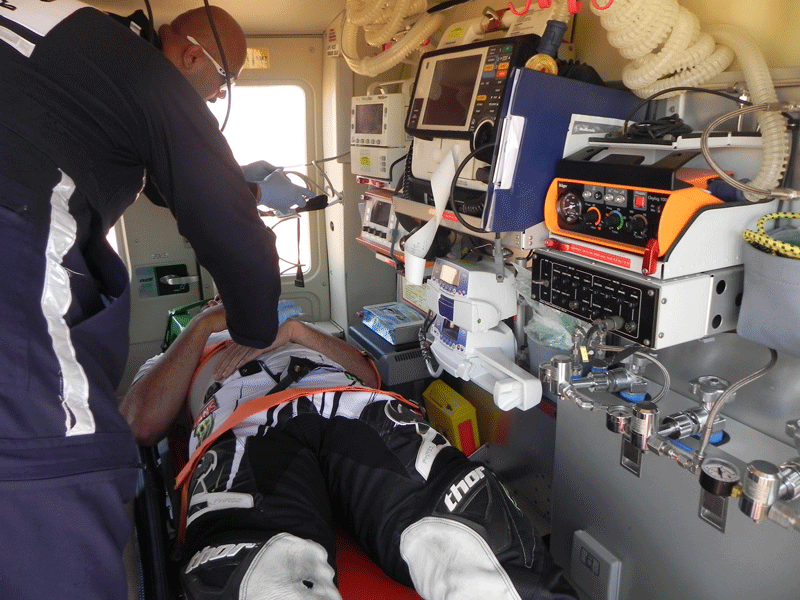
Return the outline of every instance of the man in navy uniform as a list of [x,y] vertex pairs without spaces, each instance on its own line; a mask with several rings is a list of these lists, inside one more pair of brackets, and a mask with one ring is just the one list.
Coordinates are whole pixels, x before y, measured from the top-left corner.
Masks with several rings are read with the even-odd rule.
[[211,273],[227,307],[227,325],[236,341],[248,347],[266,347],[275,339],[280,279],[274,234],[259,220],[254,197],[204,101],[223,97],[227,80],[237,76],[246,59],[244,32],[228,14],[215,7],[212,11],[227,61],[223,60],[204,9],[190,12],[159,28],[159,47],[107,15],[75,0],[8,0],[0,3],[0,106],[0,238],[5,246],[0,261],[0,526],[4,549],[0,563],[0,598],[85,598],[119,600],[128,594],[121,555],[130,533],[124,505],[134,497],[139,455],[128,425],[118,412],[115,394],[127,358],[129,317],[129,277],[123,264],[106,242],[106,234],[139,193],[145,181],[151,181],[177,220],[179,232],[190,242],[200,263]]

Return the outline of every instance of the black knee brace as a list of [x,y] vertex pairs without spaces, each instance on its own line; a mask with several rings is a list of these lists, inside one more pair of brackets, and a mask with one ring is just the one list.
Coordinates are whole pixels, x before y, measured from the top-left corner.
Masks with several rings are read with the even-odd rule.
[[478,533],[488,544],[501,563],[505,564],[510,561],[530,569],[537,540],[531,524],[492,472],[482,465],[474,464],[469,470],[460,474],[444,491],[435,506],[432,516],[447,518],[463,523]]

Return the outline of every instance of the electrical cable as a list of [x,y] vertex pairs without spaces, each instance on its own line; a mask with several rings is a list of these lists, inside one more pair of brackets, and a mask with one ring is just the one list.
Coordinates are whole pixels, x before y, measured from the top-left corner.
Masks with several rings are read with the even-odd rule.
[[[278,255],[278,260],[289,265],[286,268],[280,271],[281,277],[295,267],[297,270],[295,280],[295,285],[298,287],[304,287],[304,284],[302,270],[302,264],[300,260],[300,215],[295,214],[284,217],[275,217],[279,220],[269,228],[274,230],[279,225],[296,218],[297,223],[297,234],[298,246],[297,261],[295,262],[286,259]],[[300,285],[297,284],[299,280]]]
[[648,105],[647,112],[650,110],[649,104],[659,96],[678,91],[692,91],[706,93],[716,95],[733,101],[739,104],[750,105],[751,102],[735,96],[716,90],[706,89],[694,86],[675,86],[657,92],[641,100],[630,112],[623,124],[623,136],[627,136],[628,125],[634,114],[640,110],[643,106]]
[[328,157],[320,159],[314,160],[308,163],[291,165],[283,167],[285,169],[293,169],[303,167],[315,166],[322,163],[328,162],[342,158],[346,156],[350,155],[350,150],[340,154],[332,157]]
[[685,123],[681,118],[676,115],[670,115],[653,120],[645,120],[635,123],[628,128],[627,133],[628,138],[638,140],[657,140],[668,139],[674,141],[679,136],[688,134],[693,131],[692,127]]
[[389,171],[389,177],[390,183],[393,179],[393,170],[395,166],[396,165],[401,161],[406,159],[408,155],[408,152],[407,154],[402,156],[394,161],[390,166]]
[[[402,197],[409,200],[412,196],[411,191],[411,179],[413,175],[412,169],[413,165],[413,153],[414,143],[412,139],[406,157],[406,162],[404,166],[404,171],[402,177]],[[396,194],[399,190],[395,190]]]
[[228,99],[225,118],[219,131],[224,131],[230,115],[232,100],[232,86],[230,74],[230,70],[224,50],[217,30],[214,21],[210,5],[208,0],[204,0],[204,4],[209,21],[212,33],[220,53],[222,65],[225,72],[225,77],[227,89],[227,99]]
[[283,170],[284,174],[297,176],[299,178],[306,184],[309,189],[312,187],[318,191],[323,194],[327,193],[326,189],[318,184],[306,175],[296,171],[289,171]]
[[420,349],[427,369],[430,375],[435,378],[440,377],[444,370],[442,364],[437,364],[436,368],[433,363],[438,363],[431,349],[431,342],[428,341],[427,336],[428,331],[435,319],[435,313],[431,310],[429,310],[418,332],[418,340],[420,345]]
[[329,206],[343,202],[343,197],[342,193],[336,190],[332,182],[323,168],[320,167],[320,163],[335,159],[331,158],[317,161],[312,161],[311,163],[322,176],[328,185],[330,192],[336,199],[328,203]]
[[637,351],[633,354],[644,358],[656,366],[661,372],[663,377],[662,388],[656,396],[652,398],[651,402],[657,403],[665,397],[670,388],[671,382],[669,373],[666,367],[654,357],[642,351]]
[[152,9],[149,0],[144,0],[144,2],[146,9],[148,21],[148,30],[147,39],[152,42],[155,38],[155,32],[154,19]]
[[297,224],[297,269],[294,283],[295,287],[304,287],[304,279],[300,257],[301,251],[301,236],[300,219],[298,218],[296,222]]
[[477,155],[495,146],[495,142],[491,142],[478,147],[470,152],[461,162],[456,169],[455,173],[452,180],[448,202],[452,211],[461,225],[471,231],[478,233],[491,233],[484,229],[473,226],[465,221],[457,209],[455,203],[455,192],[459,175],[469,161]]

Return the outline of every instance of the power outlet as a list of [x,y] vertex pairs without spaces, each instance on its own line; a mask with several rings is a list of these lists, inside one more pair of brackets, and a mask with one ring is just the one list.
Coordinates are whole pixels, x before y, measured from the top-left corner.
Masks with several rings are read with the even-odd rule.
[[573,539],[571,567],[570,573],[572,582],[588,595],[591,600],[618,600],[621,562],[596,540],[583,530],[576,530]]

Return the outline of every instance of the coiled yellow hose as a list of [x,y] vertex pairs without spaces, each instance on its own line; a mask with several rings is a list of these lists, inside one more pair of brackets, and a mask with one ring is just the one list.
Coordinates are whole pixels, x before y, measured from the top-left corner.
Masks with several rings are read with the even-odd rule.
[[800,259],[800,245],[776,239],[767,233],[764,228],[764,223],[769,220],[780,219],[800,219],[800,213],[776,212],[766,214],[758,220],[756,228],[757,231],[745,230],[742,235],[746,241],[757,246],[768,249],[775,254],[790,258]]

